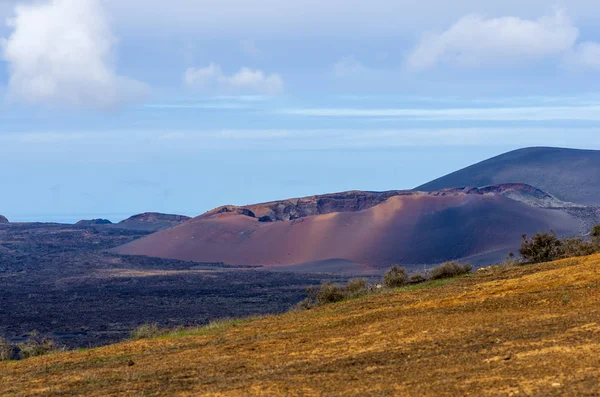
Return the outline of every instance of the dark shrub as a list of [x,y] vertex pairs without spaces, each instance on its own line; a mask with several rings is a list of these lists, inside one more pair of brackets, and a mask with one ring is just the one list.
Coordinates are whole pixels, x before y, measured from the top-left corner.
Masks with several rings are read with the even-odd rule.
[[350,299],[357,298],[370,294],[373,290],[372,286],[368,282],[366,279],[352,279],[346,285],[343,290],[344,295],[346,299]]
[[312,287],[307,290],[308,296],[308,300],[314,305],[318,306],[330,303],[333,303],[341,301],[344,299],[343,287],[335,285],[331,282],[327,281],[322,283],[320,287]]
[[559,259],[563,256],[563,249],[561,240],[556,235],[553,231],[550,233],[538,233],[529,240],[527,239],[527,235],[523,235],[522,243],[519,252],[524,260],[529,263],[537,263],[548,262]]
[[578,257],[592,255],[598,251],[598,247],[595,243],[578,238],[569,238],[563,240],[561,249],[562,251],[562,256],[566,258],[574,257]]
[[431,270],[430,275],[433,280],[448,278],[450,278],[466,274],[472,271],[472,266],[467,264],[461,264],[455,261],[451,261],[440,265]]
[[405,269],[401,268],[395,264],[392,268],[385,273],[383,279],[383,283],[386,288],[397,288],[402,286],[406,284],[408,280],[408,277]]
[[411,275],[408,282],[411,284],[418,284],[427,281],[427,279],[424,275],[420,273],[416,273]]
[[590,234],[591,234],[592,241],[596,246],[600,247],[600,225],[595,225],[592,229]]

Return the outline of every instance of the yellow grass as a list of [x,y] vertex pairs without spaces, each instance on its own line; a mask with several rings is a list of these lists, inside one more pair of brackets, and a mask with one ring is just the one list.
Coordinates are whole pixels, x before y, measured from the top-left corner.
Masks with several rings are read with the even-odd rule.
[[240,321],[232,321],[167,337],[125,343],[97,349],[59,354],[16,362],[0,363],[0,396],[103,396],[107,395],[162,396],[394,396],[398,395],[427,396],[460,395],[483,396],[598,395],[600,391],[600,259],[599,255],[549,264],[495,270],[420,289],[411,288],[307,311]]

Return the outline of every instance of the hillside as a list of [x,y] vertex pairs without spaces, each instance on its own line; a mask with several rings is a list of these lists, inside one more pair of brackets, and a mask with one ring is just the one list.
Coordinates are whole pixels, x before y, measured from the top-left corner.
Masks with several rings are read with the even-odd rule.
[[561,200],[588,205],[600,206],[600,151],[537,147],[517,150],[490,159],[455,172],[415,188],[416,191],[436,191],[441,189],[467,186],[478,187],[490,185],[510,183],[522,183],[534,186],[553,195]]
[[112,226],[114,227],[122,229],[146,231],[156,231],[161,230],[178,225],[191,219],[190,217],[180,215],[166,214],[151,212],[147,212],[132,216]]
[[0,223],[9,223],[8,219],[5,217],[1,215],[0,216]]
[[504,259],[509,251],[518,248],[523,233],[534,233],[552,228],[560,234],[573,235],[589,230],[590,216],[595,221],[598,214],[559,201],[540,190],[527,185],[511,184],[477,189],[451,189],[427,193],[406,191],[376,192],[349,192],[238,207],[230,206],[221,207],[175,227],[151,235],[115,249],[118,254],[149,256],[190,261],[217,262],[239,265],[262,265],[300,271],[305,270],[318,271],[320,263],[325,263],[328,271],[370,272],[396,263],[414,267],[441,262],[451,259],[468,258],[474,262],[488,263]]
[[218,324],[162,338],[130,342],[98,349],[53,355],[16,362],[0,363],[0,396],[130,395],[277,396],[281,395],[322,396],[408,395],[419,396],[599,395],[600,391],[600,309],[598,305],[600,282],[600,255],[548,264],[499,269],[428,286],[410,287],[393,292],[327,306],[309,311]]

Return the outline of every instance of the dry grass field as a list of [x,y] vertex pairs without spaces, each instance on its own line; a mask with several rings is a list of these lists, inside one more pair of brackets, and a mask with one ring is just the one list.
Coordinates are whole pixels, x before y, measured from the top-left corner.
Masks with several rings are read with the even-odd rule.
[[0,396],[194,396],[445,396],[493,396],[600,395],[600,255],[545,264],[492,270],[461,278],[436,282],[306,311],[240,321],[225,322],[160,338],[136,341],[90,350],[56,354],[17,362],[0,363]]

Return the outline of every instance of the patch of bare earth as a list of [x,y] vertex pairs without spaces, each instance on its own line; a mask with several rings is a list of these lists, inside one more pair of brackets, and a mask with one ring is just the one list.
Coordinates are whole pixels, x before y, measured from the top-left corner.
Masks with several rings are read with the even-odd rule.
[[175,336],[127,343],[91,350],[54,355],[18,362],[0,363],[0,396],[138,395],[273,396],[288,395],[311,396],[390,396],[403,395],[426,396],[462,395],[483,396],[598,395],[600,390],[600,260],[597,256],[548,264],[496,270],[467,277],[436,288],[404,290],[324,307],[319,309],[232,323]]

